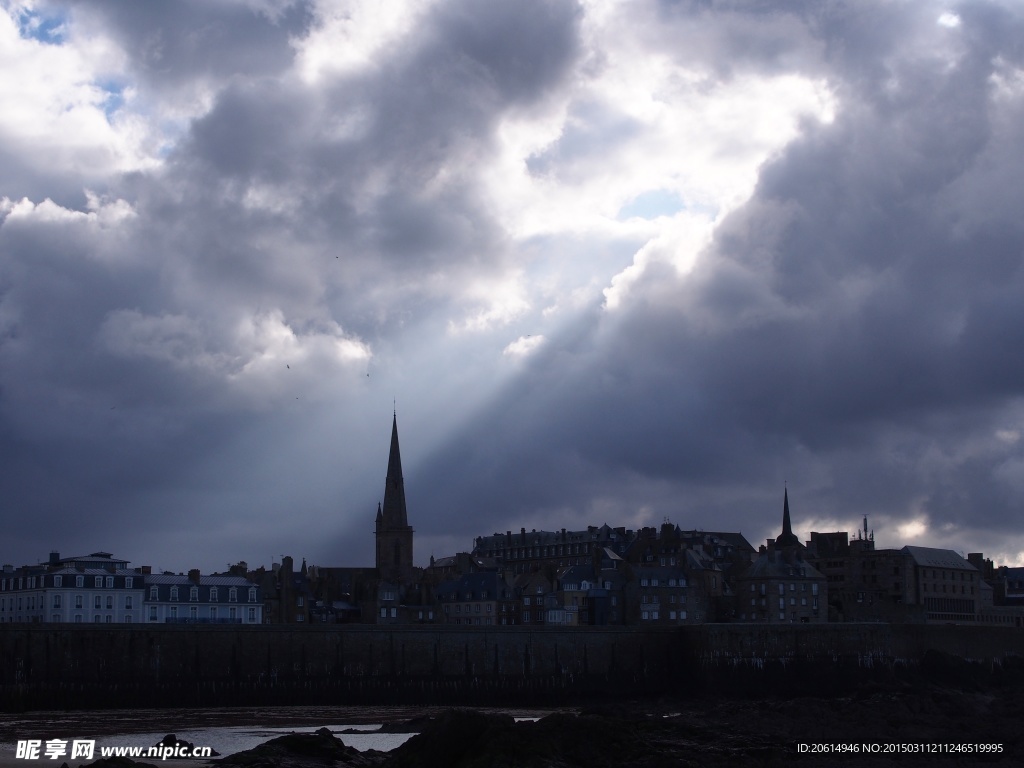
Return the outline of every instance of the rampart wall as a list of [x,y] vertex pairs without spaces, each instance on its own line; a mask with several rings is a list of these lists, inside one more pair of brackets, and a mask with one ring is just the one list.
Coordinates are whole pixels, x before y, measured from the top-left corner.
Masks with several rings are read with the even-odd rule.
[[557,703],[589,697],[675,694],[832,693],[874,680],[913,679],[938,674],[992,675],[1017,665],[1024,656],[1024,632],[1012,628],[867,624],[763,626],[748,624],[710,625],[669,629],[611,628],[388,628],[368,626],[165,626],[13,625],[0,626],[0,710],[63,708],[383,703]]

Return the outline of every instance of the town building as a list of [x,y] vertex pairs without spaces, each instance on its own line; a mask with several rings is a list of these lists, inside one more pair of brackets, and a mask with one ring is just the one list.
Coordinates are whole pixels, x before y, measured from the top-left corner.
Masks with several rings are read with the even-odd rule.
[[0,622],[55,623],[129,623],[142,621],[144,588],[147,575],[143,570],[128,569],[128,561],[117,559],[110,553],[98,552],[83,556],[63,558],[56,552],[52,552],[46,564],[16,568],[5,565],[0,580]]
[[784,493],[783,525],[781,534],[761,547],[757,559],[735,577],[734,583],[737,619],[742,622],[787,623],[825,623],[828,618],[828,593],[826,577],[805,559],[805,548],[792,531],[787,489]]
[[442,621],[448,624],[472,626],[502,626],[516,623],[514,590],[497,571],[483,571],[463,574],[454,579],[442,582],[437,589],[437,599]]
[[145,622],[152,623],[227,624],[263,624],[263,602],[260,587],[239,575],[201,575],[199,570],[193,569],[187,575],[168,573],[149,575],[146,580],[145,591]]

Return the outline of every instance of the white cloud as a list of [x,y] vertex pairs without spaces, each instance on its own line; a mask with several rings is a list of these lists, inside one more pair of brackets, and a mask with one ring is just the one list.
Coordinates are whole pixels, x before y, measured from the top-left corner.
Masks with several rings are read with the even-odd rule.
[[539,348],[544,343],[545,338],[542,334],[522,336],[507,345],[503,351],[503,355],[515,358],[520,358],[528,356]]
[[108,39],[69,33],[55,44],[22,35],[17,18],[22,9],[15,5],[0,10],[0,70],[5,74],[0,80],[0,133],[8,150],[16,153],[20,162],[29,163],[37,172],[81,174],[90,179],[103,179],[110,173],[152,167],[160,161],[154,154],[150,127],[127,109],[134,92],[128,87],[119,95],[126,103],[115,109],[111,108],[112,92],[104,85],[123,76],[124,57]]
[[325,77],[344,75],[375,66],[379,62],[388,59],[385,49],[395,44],[417,27],[418,20],[428,11],[432,3],[412,0],[381,3],[370,0],[344,0],[338,3],[331,0],[318,0],[315,11],[317,19],[316,26],[306,38],[293,42],[297,50],[296,66],[302,78],[309,83],[315,83]]

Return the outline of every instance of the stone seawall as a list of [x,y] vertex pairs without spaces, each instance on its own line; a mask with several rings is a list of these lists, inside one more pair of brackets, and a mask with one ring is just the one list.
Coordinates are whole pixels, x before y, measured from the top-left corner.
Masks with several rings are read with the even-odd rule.
[[384,703],[429,704],[560,703],[585,697],[754,692],[830,693],[868,682],[950,672],[990,675],[1024,657],[1024,631],[1004,628],[867,624],[765,626],[732,624],[666,629],[614,628],[384,628],[369,626],[193,626],[3,625],[0,629],[0,706],[2,710],[126,707]]

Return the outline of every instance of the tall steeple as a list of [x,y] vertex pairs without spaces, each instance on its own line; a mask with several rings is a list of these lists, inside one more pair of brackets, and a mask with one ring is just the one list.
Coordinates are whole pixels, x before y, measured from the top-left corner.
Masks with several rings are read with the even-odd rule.
[[785,488],[784,495],[783,526],[782,533],[776,538],[776,545],[782,547],[799,545],[799,538],[792,533],[791,519],[788,500],[788,488]]
[[384,522],[389,528],[402,527],[408,526],[406,501],[402,471],[397,425],[397,417],[395,413],[393,420],[390,448],[382,513]]
[[397,428],[397,415],[393,419],[389,457],[383,504],[378,504],[375,529],[376,545],[376,566],[380,579],[397,584],[407,583],[411,580],[413,569],[413,528],[409,526]]

